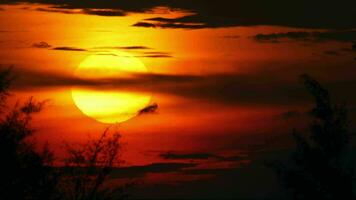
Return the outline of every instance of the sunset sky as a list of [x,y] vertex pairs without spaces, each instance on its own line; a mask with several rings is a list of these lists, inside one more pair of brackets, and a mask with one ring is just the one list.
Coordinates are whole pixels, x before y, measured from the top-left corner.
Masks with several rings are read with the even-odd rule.
[[[46,106],[42,112],[34,116],[33,126],[37,131],[36,137],[42,143],[47,141],[60,156],[64,142],[81,143],[92,137],[97,137],[108,127],[121,132],[123,145],[122,158],[125,162],[112,180],[131,179],[142,182],[138,198],[165,198],[174,194],[176,198],[215,197],[231,198],[236,196],[254,198],[268,195],[275,190],[273,178],[268,182],[254,182],[256,176],[272,176],[255,166],[255,164],[290,147],[292,143],[290,135],[292,128],[304,129],[308,119],[308,112],[313,103],[300,82],[299,75],[306,73],[316,78],[329,90],[334,100],[347,103],[352,117],[356,110],[356,48],[352,46],[356,40],[356,8],[351,1],[295,1],[219,0],[129,0],[125,1],[105,0],[96,1],[44,0],[0,0],[0,68],[12,67],[16,78],[11,88],[11,103],[22,102],[32,96],[37,100],[47,100]],[[118,116],[105,116],[112,111],[122,113]],[[77,100],[73,91],[82,92]],[[125,65],[119,72],[114,70]],[[114,122],[118,119],[124,119],[119,123]]]

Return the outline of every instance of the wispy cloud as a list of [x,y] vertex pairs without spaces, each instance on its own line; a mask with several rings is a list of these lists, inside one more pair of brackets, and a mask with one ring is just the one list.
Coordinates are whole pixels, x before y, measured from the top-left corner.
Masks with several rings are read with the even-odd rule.
[[67,51],[87,51],[87,49],[72,47],[55,47],[53,48],[52,49],[52,50]]
[[202,152],[190,153],[182,153],[170,152],[167,152],[159,154],[160,157],[166,160],[207,160],[212,159],[216,160],[220,162],[229,162],[234,161],[232,162],[241,161],[246,159],[248,158],[244,155],[225,156],[209,153]]
[[253,36],[253,37],[256,41],[263,42],[277,43],[280,42],[287,40],[301,41],[320,42],[329,41],[348,42],[352,42],[356,41],[356,30],[342,30],[340,31],[326,31],[322,32],[318,31],[311,31],[287,32],[283,32],[267,34],[258,34]]
[[92,48],[94,49],[116,49],[131,50],[148,50],[153,48],[151,48],[146,46],[142,46],[136,45],[138,46],[102,46]]
[[84,9],[82,10],[83,14],[86,14],[102,16],[126,16],[127,14],[121,10],[119,9]]
[[149,114],[156,113],[158,109],[158,105],[157,103],[153,103],[149,105],[142,109],[138,112],[139,114],[140,115],[145,114]]
[[113,178],[133,178],[142,177],[146,175],[148,173],[158,173],[177,172],[187,168],[195,167],[197,165],[193,163],[175,163],[169,162],[171,163],[153,163],[148,165],[138,166],[124,167],[118,168],[114,168],[112,172],[110,177]]
[[43,42],[34,43],[33,42],[32,47],[39,48],[49,48],[52,46],[50,45],[46,42],[41,41]]
[[80,9],[72,9],[54,8],[36,8],[37,11],[49,12],[53,12],[67,14],[85,14],[101,16],[126,16],[126,13],[118,9],[94,9],[90,8]]
[[33,43],[30,47],[47,49],[61,51],[67,51],[86,52],[84,51],[98,53],[95,55],[103,55],[118,56],[113,52],[109,52],[112,50],[120,50],[129,51],[137,57],[148,58],[171,58],[173,57],[171,53],[162,51],[152,51],[152,48],[145,46],[134,45],[132,46],[101,46],[88,48],[84,48],[67,46],[51,47],[53,46],[47,43],[48,42],[40,41],[42,42]]
[[167,152],[159,155],[161,157],[164,159],[169,160],[181,160],[194,159],[198,160],[203,159],[203,160],[213,158],[217,157],[216,156],[212,154],[208,153],[181,153]]

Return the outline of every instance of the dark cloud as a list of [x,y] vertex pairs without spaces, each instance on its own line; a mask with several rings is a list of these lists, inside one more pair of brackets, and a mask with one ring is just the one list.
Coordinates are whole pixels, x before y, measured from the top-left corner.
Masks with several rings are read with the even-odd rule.
[[47,43],[42,41],[37,43],[32,44],[32,47],[39,48],[49,48],[52,46]]
[[140,116],[141,115],[144,114],[149,114],[156,113],[158,108],[158,104],[157,103],[153,103],[149,105],[142,109],[138,112]]
[[158,155],[162,158],[168,160],[179,160],[194,159],[198,160],[203,159],[203,160],[213,158],[217,157],[216,156],[212,154],[208,153],[184,153],[186,154],[181,153],[168,152]]
[[216,18],[211,16],[207,16],[198,14],[192,14],[194,15],[183,16],[185,17],[173,18],[165,18],[161,17],[151,18],[145,19],[144,21],[133,24],[133,26],[135,26],[139,27],[143,25],[143,27],[166,28],[172,28],[193,29],[212,28],[227,27],[238,26],[242,26],[242,24],[238,25],[238,23],[236,23],[234,19],[230,19]]
[[151,58],[172,58],[172,56],[168,55],[154,54],[150,54],[152,55],[144,55],[136,56],[136,57]]
[[218,161],[219,162],[232,162],[241,161],[246,159],[246,156],[241,155],[229,156],[223,156],[210,153],[199,152],[195,153],[180,153],[170,152],[167,152],[159,154],[159,158],[160,157],[166,160],[203,160],[214,159]]
[[142,46],[136,45],[138,46],[109,46],[95,47],[92,49],[116,49],[131,50],[148,50],[152,48],[146,46]]
[[96,15],[101,16],[126,16],[126,13],[120,10],[110,9],[85,9],[82,11],[84,15],[85,14]]
[[141,54],[136,57],[140,57],[155,58],[171,58],[173,57],[170,53],[166,52],[151,52],[147,51],[149,52],[141,52]]
[[148,51],[153,49],[152,48],[145,46],[105,46],[101,47],[95,47],[90,49],[108,50],[113,49],[123,50],[127,50],[131,51],[136,54],[135,57],[154,58],[170,58],[174,57],[169,52],[157,51]]
[[171,58],[173,57],[171,53],[167,52],[159,51],[148,51],[153,49],[152,48],[145,46],[104,46],[102,47],[95,47],[91,49],[107,50],[114,49],[123,50],[127,50],[133,52],[135,55],[135,57],[152,58]]
[[[83,12],[79,12],[75,10],[69,10],[61,9],[45,8],[36,8],[37,11],[46,12],[62,13],[65,14],[80,14]],[[29,7],[24,7],[26,8],[22,8],[27,10],[31,8]]]
[[193,163],[154,163],[149,165],[139,166],[124,167],[118,168],[114,168],[110,176],[112,178],[132,178],[143,177],[145,174],[150,173],[158,173],[177,172],[187,168],[195,167],[197,165]]
[[[50,87],[67,87],[71,86],[86,87],[97,89],[122,90],[142,92],[150,92],[180,96],[186,98],[197,99],[226,104],[260,104],[267,105],[274,104],[287,105],[305,103],[309,101],[307,93],[301,84],[297,81],[285,81],[276,79],[269,75],[263,74],[220,74],[196,76],[192,75],[145,74],[133,74],[132,78],[89,79],[82,79],[66,75],[21,69],[15,72],[19,75],[13,88],[19,90],[38,89]],[[354,101],[356,97],[350,95],[349,91],[356,88],[356,80],[345,81],[331,81],[324,85],[331,90],[337,92],[337,96],[347,96],[349,101]]]
[[134,24],[133,25],[133,26],[140,27],[150,28],[154,28],[157,26],[155,24],[146,22],[138,22]]
[[[134,51],[135,57],[150,58],[170,58],[174,57],[170,53],[166,52],[154,51],[148,51],[146,50],[151,50],[152,48],[145,46],[104,46],[100,47],[95,47],[86,49],[77,47],[56,47],[52,48],[52,50],[71,51],[88,51],[99,52],[104,49],[104,53],[99,53],[95,55],[105,55],[118,56],[114,53],[105,53],[105,50],[117,49],[122,50],[130,50]],[[38,48],[41,44],[37,44]],[[41,45],[46,46],[45,43]]]
[[[134,24],[134,26],[161,28],[183,28],[188,29],[213,28],[239,26],[272,25],[305,28],[324,28],[328,29],[339,28],[355,28],[356,23],[351,21],[355,16],[355,9],[347,6],[352,6],[349,1],[341,3],[328,3],[320,1],[314,1],[312,2],[304,0],[292,2],[288,2],[280,0],[264,1],[253,0],[251,1],[244,0],[236,1],[227,0],[217,3],[214,1],[198,1],[194,3],[190,2],[185,5],[177,5],[177,8],[185,9],[194,12],[190,15],[176,18],[164,18],[160,17],[154,18],[149,18],[143,21]],[[334,13],[332,18],[329,13]]]
[[[87,8],[79,10],[63,9],[59,8],[36,8],[37,11],[49,12],[53,12],[67,14],[85,14],[101,16],[126,16],[126,13],[122,12],[124,11],[113,9],[91,9]],[[29,7],[25,8],[28,9],[28,8]]]
[[127,88],[135,90],[151,90],[153,85],[160,87],[164,85],[169,86],[189,81],[197,80],[200,78],[196,76],[187,75],[183,75],[175,76],[177,75],[154,74],[131,74],[135,77],[131,78],[119,78],[97,79],[83,79],[67,74],[61,74],[53,72],[49,72],[39,71],[23,68],[14,68],[13,72],[17,78],[16,80],[16,84],[14,84],[14,89],[28,89],[35,88],[60,87],[69,87],[73,86],[86,87],[90,87],[104,89],[118,89],[118,90]]
[[85,12],[89,14],[107,16],[122,16],[128,13],[135,13],[150,12],[157,7],[167,7],[172,9],[188,11],[191,15],[174,18],[151,18],[134,24],[134,26],[164,28],[185,28],[189,29],[206,28],[213,28],[239,26],[270,25],[281,26],[304,28],[314,28],[337,29],[356,28],[356,10],[355,3],[349,0],[333,1],[327,1],[317,0],[313,1],[307,0],[292,1],[278,0],[263,1],[259,0],[221,0],[217,2],[214,0],[196,0],[192,1],[184,0],[162,0],[146,1],[138,0],[122,1],[110,0],[98,1],[84,0],[80,1],[64,0],[3,0],[1,4],[22,3],[39,3],[48,5],[52,9],[56,9],[65,10],[71,12],[76,9],[80,9],[84,10],[90,9],[91,12]]
[[120,49],[134,50],[144,50],[151,49],[151,48],[144,46],[124,46],[119,48],[122,48]]
[[[64,46],[51,48],[54,50],[74,51],[86,51],[98,49],[103,50],[113,49],[130,50],[151,50],[152,48],[145,46],[140,46],[136,45],[138,46],[107,46],[95,47],[86,49],[77,47],[72,47]],[[47,48],[52,46],[45,42],[38,42],[40,43],[35,43],[31,46],[41,48]],[[146,52],[144,51],[139,53],[150,55],[169,55],[169,53],[165,52],[152,52],[148,51]]]
[[256,40],[260,42],[270,42],[274,43],[283,41],[284,40],[305,41],[318,42],[329,41],[348,42],[352,42],[356,41],[356,30],[344,30],[340,31],[329,31],[321,32],[317,31],[309,32],[305,31],[295,32],[286,32],[267,34],[258,34],[252,37]]
[[280,33],[264,34],[258,34],[252,37],[255,39],[260,42],[279,42],[281,38],[282,39],[286,39],[301,40],[309,39],[309,38],[311,35],[311,33],[307,32],[288,32],[284,33]]
[[175,184],[163,184],[146,186],[144,185],[137,188],[133,189],[132,193],[134,193],[136,198],[143,199],[149,197],[153,199],[170,199],[172,196],[177,199],[236,199],[237,196],[240,199],[286,199],[281,197],[281,194],[284,194],[280,187],[279,183],[276,179],[275,173],[264,165],[262,164],[251,164],[251,165],[229,168],[214,168],[202,169],[198,168],[192,169],[187,169],[182,171],[177,175],[184,177],[184,175],[201,177],[199,176],[211,175],[209,179],[203,178],[179,182]]
[[87,51],[87,49],[72,47],[55,47],[51,49],[53,50],[68,51]]
[[96,53],[98,54],[94,54],[97,55],[110,56],[118,56],[116,54],[112,53]]

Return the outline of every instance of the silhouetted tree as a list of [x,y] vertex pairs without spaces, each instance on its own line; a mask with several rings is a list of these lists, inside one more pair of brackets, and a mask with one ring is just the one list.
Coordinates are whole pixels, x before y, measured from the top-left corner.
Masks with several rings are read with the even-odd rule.
[[[37,199],[35,200],[56,199],[56,191],[57,177],[52,168],[53,155],[46,145],[41,152],[36,151],[34,142],[30,142],[30,138],[33,134],[33,129],[30,127],[31,115],[40,111],[43,105],[43,102],[35,102],[31,97],[24,105],[18,105],[0,120],[0,157],[2,160],[0,174],[0,198],[5,200],[9,199],[24,199],[28,200]],[[2,101],[5,101],[6,95],[2,93]],[[2,85],[0,88],[4,88],[3,92],[6,92],[6,88]]]
[[275,169],[279,177],[287,188],[292,192],[294,199],[356,199],[353,191],[354,187],[354,161],[350,141],[350,134],[348,130],[349,123],[345,104],[333,104],[330,99],[329,93],[315,80],[307,75],[302,75],[301,80],[310,94],[314,97],[316,105],[311,112],[312,117],[314,118],[310,124],[310,137],[306,138],[294,130],[293,134],[296,145],[296,149],[287,162],[276,162],[271,165]]
[[84,145],[80,148],[74,148],[67,144],[68,157],[65,160],[64,166],[54,166],[54,156],[46,144],[42,151],[36,151],[34,140],[30,140],[34,133],[34,129],[31,128],[31,123],[32,115],[41,111],[46,102],[36,102],[31,98],[23,104],[18,104],[8,112],[5,112],[6,100],[9,94],[8,90],[12,80],[11,69],[0,71],[0,106],[1,110],[0,127],[0,157],[2,160],[0,174],[0,200],[86,200],[111,199],[113,194],[117,200],[126,197],[122,187],[103,187],[104,183],[118,158],[120,147],[119,143],[120,135],[116,133],[108,137],[108,129],[104,132],[99,140],[93,140]]
[[90,141],[86,144],[82,145],[80,148],[67,145],[67,149],[68,155],[65,161],[64,171],[61,183],[61,187],[64,191],[65,197],[66,200],[92,200],[103,199],[107,200],[115,198],[116,199],[122,199],[126,196],[121,187],[109,187],[104,185],[104,181],[107,179],[114,165],[118,163],[118,159],[120,147],[119,143],[120,135],[119,133],[114,133],[112,137],[108,137],[108,133],[109,129],[106,129],[99,139]]

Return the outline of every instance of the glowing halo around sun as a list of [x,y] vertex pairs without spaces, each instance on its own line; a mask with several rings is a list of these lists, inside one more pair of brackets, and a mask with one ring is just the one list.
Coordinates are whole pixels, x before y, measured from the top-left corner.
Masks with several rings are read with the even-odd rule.
[[[149,104],[152,95],[147,93],[142,93],[122,91],[104,90],[76,87],[71,89],[72,98],[75,104],[81,111],[83,113],[99,122],[112,124],[126,121],[136,116],[138,112]],[[147,69],[143,63],[137,58],[125,52],[117,51],[118,52],[107,54],[97,54],[88,56],[78,67],[74,72],[74,76],[83,79],[92,80],[99,79],[128,77],[130,73],[147,73]]]

